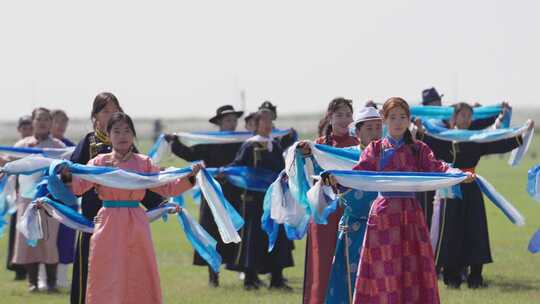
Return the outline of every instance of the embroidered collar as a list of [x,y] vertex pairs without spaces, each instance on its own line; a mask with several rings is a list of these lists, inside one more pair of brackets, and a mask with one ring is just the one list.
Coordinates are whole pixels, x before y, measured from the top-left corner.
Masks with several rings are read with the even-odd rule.
[[387,134],[386,139],[389,145],[395,149],[397,149],[401,147],[404,143],[404,139],[403,137],[398,140],[395,139],[389,135],[388,136]]
[[99,142],[109,145],[111,144],[108,137],[106,133],[103,132],[96,128],[95,132],[95,136]]
[[393,138],[389,135],[387,135],[386,138],[387,141],[390,146],[385,148],[383,144],[383,148],[381,151],[381,156],[380,160],[379,165],[380,170],[383,170],[385,167],[393,157],[398,149],[404,144],[404,138],[402,137],[401,139],[397,140]]
[[121,163],[125,162],[129,160],[133,154],[132,149],[130,149],[127,153],[123,155],[118,155],[120,154],[113,150],[112,155],[113,160],[119,163]]

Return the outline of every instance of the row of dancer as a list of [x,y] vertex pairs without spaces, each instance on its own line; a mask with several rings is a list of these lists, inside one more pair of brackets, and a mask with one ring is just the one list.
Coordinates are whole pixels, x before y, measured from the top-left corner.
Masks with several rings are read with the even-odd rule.
[[[342,216],[343,209],[341,207],[335,214],[330,217],[328,225],[321,225],[311,224],[308,236],[308,245],[304,286],[304,301],[308,303],[319,303],[328,297],[329,288],[327,283],[333,271],[331,269],[335,254],[335,246],[329,245],[337,243],[338,222]],[[339,147],[356,146],[362,142],[361,148],[365,148],[371,140],[377,139],[380,135],[381,129],[369,123],[362,129],[363,123],[359,122],[358,126],[359,138],[356,138],[349,133],[349,125],[352,120],[352,103],[346,99],[338,98],[331,103],[325,117],[321,122],[320,132],[321,136],[316,142]],[[520,145],[520,139],[515,139],[489,144],[492,147],[504,146],[496,150],[486,149],[483,154],[496,153],[504,153]],[[472,272],[469,278],[471,288],[486,286],[476,270]],[[456,123],[462,112],[460,107],[456,106],[455,115],[450,123],[457,128],[467,128],[463,125]],[[180,156],[187,154],[180,152],[178,138],[170,136],[169,140],[173,141],[173,151]],[[252,282],[259,282],[256,276],[247,275],[246,287],[250,288]],[[430,98],[429,93],[437,92],[433,89],[429,89],[424,94],[424,104],[427,104],[426,100]],[[493,124],[502,117],[495,117],[487,119]],[[360,253],[352,250],[352,260],[355,260],[354,255]],[[451,266],[441,267],[448,272]],[[418,133],[419,139],[423,133],[421,128]],[[353,269],[358,265],[353,263],[350,267]],[[468,155],[463,153],[464,158],[469,159]],[[350,214],[346,214],[345,218],[350,219]],[[424,216],[424,221],[432,219]],[[215,280],[210,273],[210,281]],[[371,116],[369,120],[378,121]],[[477,204],[484,205],[481,200]],[[279,173],[279,166],[275,171]],[[358,223],[355,223],[354,227],[358,227]],[[483,236],[484,240],[487,240],[487,236]],[[263,202],[261,197],[258,202]],[[361,243],[361,238],[356,242]],[[367,219],[366,214],[362,218]],[[441,238],[446,240],[450,237]],[[305,152],[307,156],[310,152]],[[411,115],[407,114],[408,119]]]
[[[165,197],[177,196],[193,186],[195,182],[194,177],[202,166],[197,164],[192,166],[191,173],[185,177],[177,179],[167,184],[145,190],[125,190],[98,185],[72,176],[66,169],[61,172],[62,179],[75,195],[82,196],[81,213],[95,222],[95,234],[79,233],[76,250],[73,249],[74,231],[70,229],[71,236],[63,237],[58,221],[47,215],[45,211],[40,210],[44,238],[32,245],[19,230],[15,233],[12,256],[9,262],[9,267],[15,267],[17,279],[28,276],[29,292],[38,292],[38,265],[44,263],[46,271],[46,289],[48,293],[58,293],[56,275],[62,243],[60,237],[64,242],[71,241],[70,246],[65,251],[76,257],[73,272],[71,295],[71,303],[118,303],[125,302],[161,303],[162,299],[156,260],[147,219],[139,204],[143,199],[147,201],[148,209],[154,208],[161,204]],[[71,158],[81,163],[97,166],[111,166],[144,173],[156,172],[160,170],[147,155],[139,154],[133,142],[136,136],[135,127],[130,117],[123,113],[115,96],[109,93],[98,94],[94,102],[91,116],[95,131],[86,135],[76,148]],[[16,147],[50,148],[66,148],[62,142],[52,136],[51,127],[56,119],[47,108],[36,108],[31,115],[32,124],[30,128],[23,119],[18,130],[28,129],[30,135],[17,142]],[[21,183],[16,199],[17,213],[14,223],[18,222],[32,201],[31,197],[26,195]],[[14,160],[13,158],[2,158],[2,164]],[[119,244],[130,244],[130,246],[116,246]],[[42,203],[38,199],[39,209]],[[174,212],[180,212],[179,206]]]
[[[46,238],[38,242],[37,246],[29,246],[22,234],[15,229],[17,219],[21,217],[32,199],[32,195],[25,195],[22,189],[18,189],[16,201],[17,211],[11,218],[10,225],[8,258],[7,262],[9,270],[16,271],[15,280],[23,280],[27,278],[30,292],[36,292],[43,288],[52,293],[58,292],[58,287],[68,287],[67,270],[67,265],[73,263],[73,272],[71,278],[71,303],[85,303],[88,269],[88,264],[90,241],[92,234],[83,232],[78,233],[53,219],[47,216],[43,217],[43,227]],[[31,116],[20,118],[18,126],[22,139],[16,143],[14,147],[51,148],[63,148],[76,145],[64,137],[68,122],[67,114],[60,110],[51,111],[45,108],[36,108]],[[97,95],[93,102],[90,116],[93,127],[93,131],[85,135],[83,139],[77,144],[71,158],[74,163],[86,164],[92,159],[102,154],[110,154],[113,150],[107,127],[113,114],[117,112],[123,112],[117,99],[113,94],[105,92]],[[87,218],[94,219],[102,207],[102,200],[96,191],[91,189],[81,194],[80,212]],[[145,196],[141,201],[148,210],[157,207],[166,199],[153,191],[146,191]],[[39,273],[39,264],[45,269],[43,274]],[[2,158],[2,165],[12,159]],[[138,151],[133,145],[133,153]]]
[[[245,190],[234,186],[224,178],[218,176],[218,180],[226,197],[239,212],[246,222],[245,226],[241,231],[242,241],[240,245],[228,244],[218,241],[218,250],[227,269],[237,271],[244,274],[244,285],[247,290],[258,289],[263,283],[259,278],[259,274],[271,273],[270,288],[290,289],[282,272],[284,268],[293,266],[292,250],[294,245],[281,232],[278,244],[272,253],[268,253],[268,241],[266,235],[261,228],[260,219],[262,215],[264,193]],[[209,167],[242,166],[265,169],[278,173],[284,169],[283,151],[295,142],[297,135],[295,130],[277,140],[271,138],[270,134],[275,127],[274,122],[277,118],[277,107],[270,102],[266,101],[261,104],[257,112],[251,113],[245,117],[245,126],[247,131],[253,132],[255,136],[244,143],[217,144],[203,144],[189,147],[180,141],[179,137],[172,134],[165,135],[166,140],[170,142],[172,152],[177,156],[187,161],[203,161]],[[236,131],[238,124],[238,119],[243,115],[243,111],[236,111],[230,104],[217,108],[216,115],[208,120],[224,132]],[[204,195],[201,198],[199,218],[200,223],[215,239],[219,240],[219,233]],[[219,276],[208,266],[210,286],[219,287]],[[206,262],[195,252],[193,265],[206,266]]]
[[[381,155],[373,150],[362,168],[363,154],[358,167],[365,170],[385,171],[446,170],[446,165],[437,162],[421,142],[414,139],[407,130],[411,117],[407,103],[399,98],[388,100],[382,110],[382,117],[374,114],[373,109],[367,107],[354,123],[352,102],[341,97],[332,101],[324,118],[321,123],[319,143],[335,146],[357,146],[368,151],[378,144],[379,153],[388,148],[395,150],[383,163],[371,164]],[[361,268],[368,269],[382,262],[359,257],[376,253],[381,245],[374,240],[369,250],[361,248],[368,210],[374,194],[357,192],[348,196],[345,206],[332,215],[328,225],[310,224],[306,257],[306,271],[304,287],[304,303],[315,303],[330,302],[342,293],[331,287],[342,288],[344,281],[354,285],[354,269],[359,267],[358,276],[362,277]],[[220,182],[227,197],[241,213],[246,220],[246,224],[242,231],[243,241],[240,246],[218,245],[228,269],[245,272],[245,289],[257,289],[261,284],[258,274],[271,273],[270,287],[288,290],[282,270],[293,265],[291,252],[294,247],[281,230],[276,247],[272,253],[267,252],[267,238],[260,226],[263,198],[260,193],[236,189],[222,178]],[[265,102],[254,115],[249,115],[246,123],[255,134],[243,144],[185,146],[173,133],[165,137],[171,142],[174,153],[188,161],[205,160],[208,166],[214,167],[239,165],[267,169],[279,173],[284,167],[282,151],[295,141],[295,132],[279,141],[271,137],[277,112],[271,103]],[[110,154],[115,145],[108,140],[111,134],[110,119],[114,113],[122,110],[116,98],[110,92],[96,96],[91,114],[94,130],[79,143],[71,160],[85,164],[99,154]],[[84,303],[86,292],[91,235],[81,232],[78,237],[71,295],[73,303]],[[408,286],[414,296],[423,299],[438,299],[438,295],[431,283],[431,267],[408,273],[390,270],[381,276],[385,279],[407,276],[428,278],[422,282]],[[377,278],[370,277],[371,271],[366,271],[364,278],[356,281],[358,298],[367,297],[392,297],[404,290],[401,285],[392,285],[392,290],[376,287]],[[374,204],[382,206],[381,210],[393,200],[401,201],[393,212],[410,214],[411,218],[416,218],[420,233],[418,237],[423,238],[422,224],[426,226],[424,216],[417,218],[418,204],[411,196],[379,198]],[[244,114],[229,106],[220,108],[210,122],[219,126],[221,131],[232,131],[236,129],[238,118]],[[77,191],[83,196],[82,213],[89,218],[95,218],[101,207],[101,198],[92,187],[87,191]],[[451,123],[458,128],[466,128],[470,124],[472,108],[458,105]],[[484,154],[505,152],[521,145],[521,139],[517,138],[503,143],[503,147],[493,143],[489,148],[477,147],[474,151],[481,150],[478,159]],[[463,266],[463,259],[441,267],[445,270],[445,281],[467,266],[471,266],[471,278],[478,272],[472,262]],[[208,207],[203,198],[200,220],[209,232],[217,237],[217,228],[209,214]],[[154,191],[145,191],[143,200],[150,208],[164,200]],[[408,168],[416,162],[401,163],[395,159],[401,149],[406,153],[400,159],[417,160],[415,168]],[[218,275],[209,269],[209,280],[212,286],[219,286]],[[367,249],[371,235],[391,233],[387,231],[377,231],[378,227],[370,235],[369,228],[365,243]],[[388,128],[390,135],[380,140],[382,120]],[[125,117],[123,127],[135,135],[134,128]],[[412,253],[413,257],[430,258],[429,252]],[[357,138],[348,132],[351,122],[357,128]],[[418,139],[429,141],[419,124]],[[351,280],[343,280],[339,273],[348,269]],[[424,240],[410,239],[397,241],[412,242],[424,246]],[[307,158],[310,153],[305,146],[299,145]],[[348,263],[343,263],[343,252],[348,252]],[[195,264],[205,264],[200,257],[195,256]],[[343,236],[351,236],[349,242],[341,244]],[[452,146],[452,157],[461,152]],[[380,218],[393,217],[382,212]],[[468,252],[463,251],[456,256],[467,256]],[[373,207],[369,218],[376,217]],[[398,253],[395,260],[401,261],[403,257]],[[345,228],[358,234],[344,233]],[[130,144],[131,153],[138,151]],[[471,159],[468,154],[463,154],[463,159]],[[463,241],[458,239],[454,244],[460,245]],[[487,230],[480,238],[487,238]],[[46,113],[46,109],[36,111]],[[441,156],[446,152],[436,152]],[[472,220],[479,215],[471,215]],[[463,120],[470,123],[457,123]],[[437,145],[444,148],[450,145]],[[221,160],[215,156],[224,156]]]
[[[486,287],[482,274],[483,264],[491,262],[487,224],[483,200],[478,186],[474,183],[463,183],[461,187],[462,197],[446,201],[440,215],[445,220],[437,224],[444,228],[431,227],[441,231],[436,248],[429,245],[425,213],[411,197],[380,197],[373,203],[368,222],[368,236],[362,245],[362,233],[354,234],[357,230],[362,231],[362,223],[366,221],[371,199],[369,193],[357,193],[345,195],[343,207],[329,217],[327,226],[311,224],[308,236],[308,247],[304,288],[304,303],[338,303],[351,301],[352,297],[345,292],[347,268],[353,270],[349,283],[356,281],[356,303],[385,301],[393,298],[407,302],[407,297],[428,303],[439,302],[435,276],[431,266],[420,270],[416,265],[412,271],[401,267],[430,260],[429,265],[434,265],[432,251],[436,249],[437,264],[444,273],[444,281],[450,288],[459,288],[463,274],[469,266],[467,281],[470,288]],[[414,139],[408,130],[411,117],[407,103],[398,97],[387,101],[382,110],[383,118],[389,134],[381,140],[374,141],[366,148],[356,169],[375,171],[416,171],[447,170],[449,164],[473,175],[475,167],[482,155],[508,152],[523,144],[521,136],[489,143],[457,143],[438,140],[426,134],[418,121],[418,140]],[[345,126],[351,121],[352,108],[349,103],[335,100],[329,106],[328,115],[334,118],[330,135],[319,138],[316,142],[340,146],[349,146],[348,141],[356,141],[346,130]],[[473,109],[465,103],[455,104],[454,113],[450,122],[452,128],[467,129],[471,126]],[[399,233],[405,223],[392,223],[392,217],[409,215],[412,223],[418,224],[421,233],[410,239]],[[413,245],[423,249],[418,252],[409,253],[414,261],[398,249]],[[347,241],[341,238],[348,233],[340,232],[336,248],[336,232],[346,227],[353,237]],[[366,125],[365,134],[371,134],[366,130],[377,130],[371,141],[380,136],[380,128]],[[508,113],[504,110],[501,114],[489,119],[496,124]],[[352,230],[348,224],[351,219],[357,222]],[[428,96],[436,90],[430,89],[423,93]],[[534,122],[528,121],[528,129],[534,128]],[[394,235],[393,240],[381,241],[390,235]],[[434,168],[422,168],[430,164],[436,164]],[[435,158],[440,158],[448,164],[441,163]],[[417,210],[425,215],[419,218]],[[433,148],[436,157],[432,153],[428,146]],[[389,157],[385,156],[387,150],[391,152]],[[363,257],[358,262],[356,255]],[[372,120],[379,120],[374,114]],[[334,284],[337,277],[340,284]],[[393,133],[392,125],[397,125]],[[302,151],[308,156],[310,151]],[[343,265],[342,260],[350,261]],[[426,139],[425,145],[420,139]]]
[[[281,258],[275,259],[277,266],[269,267],[266,259],[259,260],[268,251],[259,246],[268,242],[264,239],[265,235],[257,224],[260,220],[252,216],[252,222],[245,227],[245,233],[253,236],[250,248],[255,248],[262,254],[255,254],[251,249],[231,248],[228,253],[225,245],[218,247],[229,267],[240,270],[246,274],[246,288],[258,288],[261,283],[258,277],[259,272],[268,272],[272,273],[271,288],[289,289],[282,274],[282,269],[293,265],[291,252],[293,243],[284,239],[284,254],[287,258],[284,263]],[[110,155],[113,151],[113,144],[110,139],[110,132],[107,128],[113,113],[122,112],[120,104],[112,93],[101,93],[95,98],[90,115],[94,131],[87,134],[76,147],[70,159],[75,163],[86,164],[91,160],[101,155]],[[58,237],[58,230],[54,220],[46,217],[52,224],[47,223],[46,228],[48,237],[39,243],[37,247],[24,246],[27,251],[37,252],[36,262],[29,263],[13,258],[9,259],[10,266],[19,266],[18,277],[26,269],[29,273],[28,278],[31,292],[39,291],[35,267],[39,262],[47,265],[47,279],[49,292],[56,292],[55,273],[50,270],[57,262],[58,250],[53,250],[52,245]],[[90,250],[92,234],[80,231],[77,236],[75,250],[69,250],[74,261],[71,290],[71,303],[85,303],[89,293],[86,289],[89,284],[88,279]],[[63,148],[64,146],[51,136],[51,126],[55,122],[46,108],[39,108],[34,111],[32,119],[33,130],[25,135],[24,141],[15,145],[19,147]],[[227,147],[220,147],[219,153],[213,153],[200,146],[193,150],[174,140],[174,136],[166,137],[173,141],[173,151],[189,160],[204,159],[209,166],[221,166],[231,163],[235,158],[237,150],[243,149],[239,144],[229,150],[233,153],[226,154]],[[258,112],[248,115],[245,120],[247,128],[258,134],[262,134],[274,128],[273,122],[277,116],[276,107],[269,102],[264,102]],[[78,193],[81,197],[81,212],[86,218],[95,219],[102,207],[102,198],[96,190],[90,189]],[[225,106],[218,109],[216,116],[210,119],[211,123],[219,125],[221,131],[231,131],[236,129],[238,119],[242,114],[230,106]],[[297,135],[293,130],[289,135],[282,138],[279,144],[275,144],[274,154],[270,156],[270,169],[281,170],[282,162],[280,144],[289,145],[293,143]],[[219,239],[217,228],[210,214],[207,204],[202,203],[200,220],[208,231]],[[142,203],[148,210],[157,207],[165,198],[151,191],[146,191]],[[216,273],[210,271],[210,283],[218,286],[219,281]],[[224,183],[225,192],[231,202],[239,202],[230,195],[239,189],[229,191]],[[257,159],[266,159],[265,150],[256,148]],[[23,214],[31,199],[27,198],[24,205],[18,204],[20,209],[19,214]],[[205,264],[204,260],[195,253],[195,264]],[[19,232],[17,244],[26,245]],[[21,122],[19,130],[29,129],[25,122]],[[242,199],[250,197],[250,193],[241,193]],[[219,155],[229,158],[225,161],[219,160]],[[251,162],[250,166],[260,166],[258,162]],[[242,213],[247,219],[252,212]],[[256,201],[251,206],[260,207]],[[51,250],[43,251],[40,247],[45,247]],[[247,141],[257,145],[258,141]],[[133,153],[138,150],[133,146]],[[17,223],[14,218],[11,224]],[[70,244],[73,248],[73,239]]]

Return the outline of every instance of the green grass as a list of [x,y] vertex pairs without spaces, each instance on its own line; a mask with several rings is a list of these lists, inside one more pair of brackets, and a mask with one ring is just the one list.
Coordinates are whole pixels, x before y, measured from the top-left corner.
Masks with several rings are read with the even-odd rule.
[[[521,165],[511,169],[506,163],[506,157],[502,158],[497,156],[484,159],[478,169],[478,173],[485,177],[526,216],[526,227],[515,227],[492,204],[486,201],[491,242],[494,263],[485,267],[485,277],[490,287],[483,290],[468,290],[465,285],[461,290],[449,290],[440,282],[440,295],[443,303],[540,303],[540,255],[532,255],[527,250],[528,239],[540,226],[540,206],[527,196],[525,189],[527,169],[539,161],[527,157]],[[221,285],[218,289],[209,288],[207,282],[207,268],[191,266],[192,250],[184,237],[176,220],[172,217],[167,223],[159,222],[152,225],[153,234],[161,277],[161,284],[165,302],[172,303],[300,303],[304,266],[305,241],[296,242],[295,258],[296,266],[284,271],[294,289],[292,293],[271,292],[265,289],[255,292],[244,291],[236,273],[223,270],[221,277]],[[60,295],[51,296],[43,294],[31,295],[26,292],[26,283],[13,282],[13,273],[6,271],[3,267],[0,271],[0,303],[68,303],[68,294],[66,290]],[[0,241],[0,261],[4,262],[8,239],[4,236]],[[183,165],[181,161],[169,159],[166,165]],[[191,203],[190,212],[196,216],[198,208]],[[533,145],[530,152],[540,152],[540,145]],[[141,145],[145,152],[149,142],[143,141]]]

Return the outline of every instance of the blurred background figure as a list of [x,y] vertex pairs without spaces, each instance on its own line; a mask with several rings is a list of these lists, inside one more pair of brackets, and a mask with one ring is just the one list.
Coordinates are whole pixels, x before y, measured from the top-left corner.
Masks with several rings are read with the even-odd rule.
[[[16,231],[16,222],[17,214],[16,212],[10,216],[9,239],[8,238],[7,264],[7,269],[15,272],[15,280],[25,280],[27,272],[24,265],[20,265],[12,263],[13,256]],[[32,135],[33,131],[32,120],[31,116],[26,115],[19,118],[17,128],[21,139]]]
[[163,130],[163,125],[161,119],[156,119],[155,121],[154,119],[153,132],[153,141],[155,142],[161,134]]

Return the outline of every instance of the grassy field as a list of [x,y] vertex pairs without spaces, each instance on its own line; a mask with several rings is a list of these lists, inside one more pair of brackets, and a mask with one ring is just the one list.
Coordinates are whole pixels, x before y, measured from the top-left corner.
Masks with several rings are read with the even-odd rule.
[[[493,258],[495,262],[485,267],[485,275],[489,288],[482,290],[470,290],[465,286],[460,290],[449,290],[440,282],[442,303],[540,303],[540,255],[532,255],[527,250],[528,240],[536,229],[540,228],[540,206],[527,196],[525,189],[527,169],[539,161],[528,156],[519,167],[511,168],[506,164],[506,157],[502,158],[497,156],[484,159],[478,169],[478,173],[485,177],[526,216],[526,227],[514,227],[491,203],[486,202]],[[223,271],[221,278],[221,286],[217,289],[207,287],[207,268],[191,266],[192,249],[185,239],[176,220],[172,218],[166,223],[160,222],[152,224],[153,236],[158,257],[163,295],[166,303],[301,303],[301,298],[305,245],[304,241],[296,242],[295,260],[297,266],[287,269],[285,273],[294,289],[293,293],[284,293],[269,291],[264,288],[256,292],[248,292],[244,291],[236,273]],[[0,272],[0,303],[68,303],[68,291],[64,290],[61,295],[27,294],[26,283],[12,281],[13,273],[6,271],[3,266]],[[0,261],[4,262],[8,239],[4,236],[0,241]],[[535,144],[531,149],[532,154],[538,155],[540,144]],[[170,159],[168,165],[182,165],[181,161]],[[190,203],[192,214],[197,214],[198,207]],[[144,151],[148,146],[148,142],[141,142]]]

